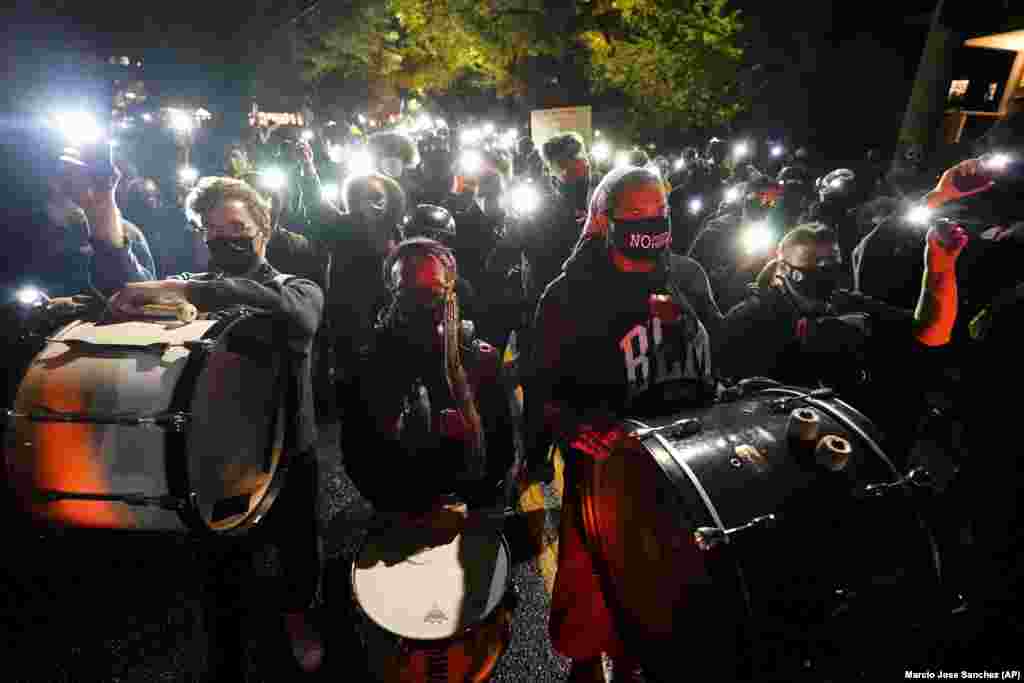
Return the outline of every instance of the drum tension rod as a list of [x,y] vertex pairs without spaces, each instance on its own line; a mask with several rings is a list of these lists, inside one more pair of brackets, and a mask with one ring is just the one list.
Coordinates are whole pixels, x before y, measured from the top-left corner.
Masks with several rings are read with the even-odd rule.
[[177,412],[146,416],[134,414],[112,415],[100,415],[54,411],[40,407],[39,412],[23,413],[12,410],[7,410],[7,419],[26,419],[32,422],[50,422],[104,424],[127,426],[166,426],[175,431],[183,431],[185,427],[191,418],[191,414],[186,412]]
[[698,547],[704,551],[710,550],[729,540],[729,537],[738,532],[755,528],[773,528],[777,520],[775,513],[757,517],[742,525],[724,530],[716,527],[698,527],[693,534],[694,539]]
[[50,490],[38,490],[35,495],[44,502],[56,502],[68,500],[85,501],[117,502],[132,506],[159,507],[163,509],[179,512],[185,510],[188,506],[188,501],[174,496],[148,496],[139,493],[119,494],[104,494]]
[[904,476],[893,482],[874,483],[865,485],[858,493],[863,497],[873,497],[882,496],[896,489],[903,489],[908,486],[923,489],[934,489],[934,482],[929,471],[923,466],[918,466],[913,468]]
[[672,438],[676,438],[688,436],[699,432],[702,428],[702,424],[700,420],[696,418],[684,418],[663,426],[655,427],[648,427],[640,428],[630,432],[630,436],[637,438],[644,438],[651,435],[661,433],[665,436]]

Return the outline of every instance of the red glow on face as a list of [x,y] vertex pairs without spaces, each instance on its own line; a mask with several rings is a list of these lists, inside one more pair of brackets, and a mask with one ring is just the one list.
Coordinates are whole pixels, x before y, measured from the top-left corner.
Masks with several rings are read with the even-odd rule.
[[667,216],[667,202],[664,190],[661,186],[652,182],[625,188],[616,202],[613,215],[613,220],[617,219],[625,221],[652,218],[659,218]]
[[589,165],[586,159],[577,159],[568,163],[565,168],[565,173],[564,177],[566,181],[569,181],[589,176]]

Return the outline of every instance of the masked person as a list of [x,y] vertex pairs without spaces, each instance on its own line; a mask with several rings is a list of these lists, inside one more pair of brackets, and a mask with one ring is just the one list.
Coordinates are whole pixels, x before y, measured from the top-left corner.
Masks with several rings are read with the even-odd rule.
[[380,269],[385,258],[401,239],[400,225],[406,214],[406,197],[399,184],[393,179],[381,174],[350,175],[342,189],[342,200],[347,213],[333,226],[330,234],[323,236],[331,245],[332,259],[330,272],[331,293],[328,299],[328,313],[339,369],[343,374],[356,359],[362,347],[370,341],[378,312],[388,301],[388,293],[380,277]]
[[564,272],[547,287],[538,305],[534,325],[536,341],[524,368],[526,450],[532,478],[549,477],[548,448],[555,443],[566,458],[565,489],[562,505],[558,563],[550,625],[555,650],[574,659],[570,680],[597,680],[602,651],[618,659],[615,669],[634,670],[639,664],[630,659],[613,622],[583,539],[580,499],[583,473],[593,460],[607,457],[611,446],[623,436],[619,421],[627,416],[666,415],[680,407],[707,401],[713,394],[708,333],[695,310],[695,301],[710,301],[706,277],[695,262],[670,252],[671,230],[666,196],[659,175],[646,169],[624,167],[611,171],[595,190],[587,221],[604,223],[604,231],[592,230],[565,265]]
[[[199,218],[211,256],[210,272],[164,280],[127,284],[109,301],[113,312],[136,316],[145,304],[190,302],[203,311],[213,312],[232,307],[247,306],[270,312],[282,324],[289,353],[289,393],[296,405],[290,406],[291,423],[287,426],[286,441],[291,445],[286,483],[262,525],[280,550],[283,583],[273,602],[280,611],[297,661],[306,672],[318,669],[323,656],[323,645],[306,616],[316,593],[321,572],[320,540],[317,528],[318,468],[315,454],[316,428],[312,394],[310,353],[324,305],[321,289],[313,282],[278,272],[266,260],[266,249],[271,233],[271,208],[263,197],[241,180],[214,177],[203,179],[190,197],[189,211]],[[237,578],[217,575],[214,567],[212,594],[237,583]]]
[[511,501],[509,487],[515,479],[509,471],[514,464],[514,441],[505,391],[499,381],[500,358],[496,348],[474,337],[472,324],[462,318],[456,285],[458,268],[452,251],[437,242],[420,237],[403,241],[388,257],[382,270],[392,299],[343,389],[345,422],[342,437],[345,469],[359,490],[380,513],[412,521],[442,509],[446,502],[456,499],[473,508],[507,507]]

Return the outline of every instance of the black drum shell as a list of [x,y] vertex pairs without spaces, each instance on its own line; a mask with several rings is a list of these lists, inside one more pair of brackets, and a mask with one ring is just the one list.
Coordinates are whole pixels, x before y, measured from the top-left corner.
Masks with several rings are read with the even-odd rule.
[[[604,462],[585,462],[583,468],[583,524],[623,637],[650,669],[656,680],[678,676],[681,653],[697,653],[682,670],[699,670],[703,680],[736,680],[755,670],[766,677],[775,666],[779,680],[792,680],[788,667],[803,667],[806,661],[833,656],[849,633],[870,624],[878,636],[905,615],[921,616],[938,580],[938,556],[906,487],[895,486],[889,495],[868,498],[860,494],[868,484],[895,483],[900,477],[885,454],[876,452],[857,430],[879,445],[881,438],[870,421],[853,408],[834,398],[819,401],[819,436],[834,435],[846,439],[853,448],[848,466],[835,472],[817,462],[813,446],[789,438],[787,427],[792,409],[810,407],[803,401],[779,401],[808,391],[785,387],[652,420],[625,422],[628,429],[663,426],[685,418],[700,420],[701,429],[692,435],[665,433],[634,439]],[[693,533],[703,527],[735,529],[771,514],[775,519],[728,534],[728,542],[708,550],[699,549]]]

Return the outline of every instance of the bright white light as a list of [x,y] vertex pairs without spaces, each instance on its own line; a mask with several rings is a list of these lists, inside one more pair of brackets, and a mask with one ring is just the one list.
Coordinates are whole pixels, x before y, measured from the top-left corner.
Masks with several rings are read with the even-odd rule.
[[183,184],[192,184],[198,179],[199,175],[198,170],[192,167],[184,167],[179,170],[179,178]]
[[602,134],[600,130],[595,130],[595,137],[599,137],[598,138],[602,136]]
[[187,113],[181,110],[175,109],[168,110],[169,116],[169,124],[172,129],[180,133],[186,134],[192,131],[194,124],[191,116]]
[[834,189],[840,188],[843,184],[843,180],[839,178],[834,178],[829,182],[829,186]]
[[748,152],[748,145],[744,142],[740,142],[735,145],[733,149],[733,153],[736,158],[742,158],[746,156]]
[[690,213],[694,214],[698,214],[703,208],[703,202],[701,198],[697,197],[692,199],[688,202],[688,206]]
[[355,151],[350,155],[348,163],[348,169],[351,174],[360,175],[371,173],[374,171],[374,165],[373,158],[368,151],[360,149]]
[[343,149],[341,145],[329,144],[327,149],[327,153],[330,161],[337,164],[342,162],[343,158]]
[[731,187],[726,190],[724,197],[727,203],[733,203],[740,198],[740,192],[739,188],[735,187]]
[[741,235],[741,242],[743,247],[747,254],[752,255],[765,252],[771,249],[774,245],[775,241],[775,234],[765,222],[758,222],[748,226]]
[[539,191],[534,186],[527,184],[517,186],[504,197],[504,205],[507,210],[511,210],[523,215],[534,213],[540,207],[541,201],[541,196]]
[[151,122],[152,120],[152,115],[149,113],[145,113],[141,116],[145,122]]
[[495,131],[495,124],[488,122],[483,127],[483,135],[488,136],[493,135]]
[[464,129],[460,135],[460,140],[463,145],[473,145],[480,141],[483,133],[477,129]]
[[118,147],[119,143],[117,139],[111,139],[109,142],[110,148],[114,148]]
[[281,168],[273,167],[263,171],[261,174],[261,180],[264,187],[274,192],[282,190],[287,184],[287,175]]
[[676,170],[682,170],[685,166],[685,159],[681,158],[680,158],[675,162],[674,167]]
[[34,287],[26,287],[19,289],[16,293],[16,299],[18,303],[24,306],[35,306],[44,304],[49,299],[42,291]]
[[84,112],[57,113],[54,118],[57,126],[64,136],[75,146],[82,146],[95,143],[102,137],[102,130],[93,116]]
[[435,125],[439,128],[447,128],[448,126],[447,122],[443,119],[438,119],[435,121]]
[[423,114],[418,117],[416,122],[418,127],[421,129],[428,129],[433,127],[433,122],[430,116],[426,114]]
[[611,157],[612,151],[610,146],[604,142],[600,142],[595,144],[592,151],[595,159],[599,162],[605,162]]
[[460,166],[464,173],[471,175],[476,175],[483,169],[484,163],[483,155],[479,151],[472,149],[464,151],[460,158]]
[[984,165],[989,168],[995,170],[1004,170],[1012,160],[1010,155],[1003,153],[997,153],[986,160]]
[[933,215],[933,210],[926,206],[920,205],[910,209],[906,216],[906,220],[911,223],[917,225],[926,225],[931,219]]
[[365,116],[362,114],[358,114],[358,119],[361,124],[366,124],[367,120]]
[[518,129],[510,129],[501,137],[501,146],[505,149],[511,150],[516,144],[518,140]]
[[616,155],[616,159],[615,163],[616,167],[624,167],[630,165],[629,154],[625,151],[621,151]]
[[321,195],[323,200],[327,202],[336,202],[340,195],[340,191],[338,185],[334,184],[323,184],[321,188]]
[[777,158],[783,155],[784,150],[782,146],[776,145],[771,150],[771,156]]
[[314,139],[314,133],[309,130],[304,130],[301,135],[301,140],[308,142]]
[[125,119],[119,123],[120,128],[124,129],[128,129],[131,127],[131,123],[129,120]]

